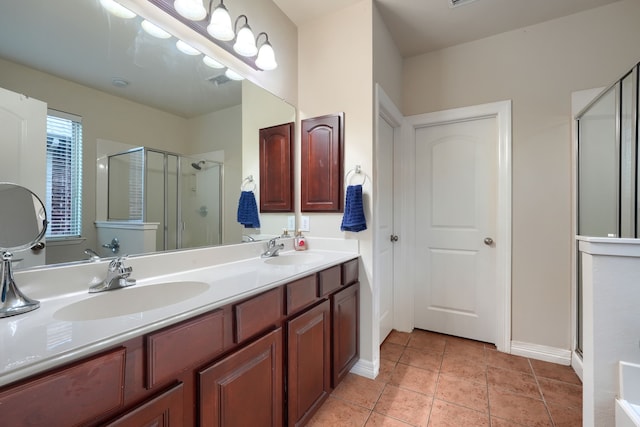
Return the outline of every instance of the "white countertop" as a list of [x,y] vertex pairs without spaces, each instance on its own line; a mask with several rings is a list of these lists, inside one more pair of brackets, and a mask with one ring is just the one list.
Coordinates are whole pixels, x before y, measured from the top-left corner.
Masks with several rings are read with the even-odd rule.
[[[308,263],[292,265],[273,265],[260,258],[252,258],[147,278],[137,277],[135,268],[131,277],[138,279],[135,287],[94,294],[88,294],[88,284],[81,289],[66,286],[65,293],[52,296],[50,291],[41,295],[26,295],[39,299],[41,303],[40,309],[20,315],[0,319],[0,386],[4,385],[105,349],[132,338],[206,312],[229,303],[283,284],[358,257],[358,253],[312,250],[303,254],[315,254]],[[102,319],[77,321],[61,320],[57,311],[71,304],[92,298],[100,298],[116,292],[124,295],[128,290],[162,283],[189,281],[205,282],[209,287],[206,291],[183,301],[150,310]],[[295,256],[294,251],[287,251],[283,255]]]

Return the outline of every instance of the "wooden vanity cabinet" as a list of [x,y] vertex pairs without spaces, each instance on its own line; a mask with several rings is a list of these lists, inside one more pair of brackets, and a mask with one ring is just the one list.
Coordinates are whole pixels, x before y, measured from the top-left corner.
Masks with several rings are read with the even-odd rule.
[[199,372],[199,417],[201,426],[229,427],[262,426],[281,427],[283,418],[283,385],[282,328],[273,331]]
[[124,398],[125,348],[118,348],[87,358],[43,375],[4,389],[0,390],[0,424],[10,426],[63,426],[90,425],[96,419],[122,406]]
[[105,424],[106,427],[125,427],[129,426],[146,427],[170,427],[183,425],[184,421],[184,416],[183,411],[184,407],[183,390],[184,388],[183,383],[178,383],[167,390],[132,409],[116,419]]
[[331,329],[330,302],[326,300],[290,320],[287,323],[287,350],[288,354],[287,367],[287,400],[288,426],[300,426],[305,425],[331,392]]
[[359,281],[337,292],[331,296],[332,336],[332,386],[336,387],[348,373],[359,358]]
[[308,421],[358,359],[358,302],[357,259],[290,282],[278,287],[144,335],[135,337],[113,348],[72,363],[0,388],[0,422],[13,426],[197,426],[302,426]]

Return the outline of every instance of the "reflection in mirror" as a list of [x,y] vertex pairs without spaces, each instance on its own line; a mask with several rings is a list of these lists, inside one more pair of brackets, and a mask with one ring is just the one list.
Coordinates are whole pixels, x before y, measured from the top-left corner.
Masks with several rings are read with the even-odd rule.
[[[43,3],[37,0],[22,0],[0,14],[0,87],[46,102],[50,108],[82,116],[83,152],[82,237],[72,240],[47,240],[46,264],[88,259],[84,249],[90,248],[104,256],[115,255],[101,246],[116,237],[110,230],[103,238],[100,225],[107,223],[107,156],[143,146],[162,152],[174,153],[197,164],[201,160],[224,164],[223,189],[197,184],[198,188],[209,194],[220,193],[222,210],[219,221],[221,227],[199,228],[198,224],[210,219],[216,210],[209,202],[194,204],[189,211],[194,220],[190,235],[202,240],[192,245],[225,244],[240,243],[245,231],[235,218],[242,179],[249,174],[258,177],[258,128],[294,121],[296,109],[251,83],[231,81],[224,77],[224,72],[205,65],[202,55],[192,57],[177,51],[175,38],[156,39],[140,29],[140,17],[127,20],[116,17],[103,10],[98,1],[70,0]],[[286,218],[271,214],[262,216],[260,234],[281,234]],[[141,249],[128,247],[126,241],[120,239],[121,253],[133,254],[179,246],[177,237],[169,237],[167,245],[142,245]],[[272,118],[275,111],[287,113]],[[203,175],[195,173],[197,181]]]
[[11,183],[0,183],[0,224],[2,224],[3,231],[0,236],[0,251],[2,258],[2,263],[0,295],[0,318],[24,313],[39,308],[39,302],[26,297],[18,288],[13,277],[12,257],[14,251],[35,250],[40,250],[44,247],[36,246],[44,236],[47,225],[46,210],[40,199],[28,189]]

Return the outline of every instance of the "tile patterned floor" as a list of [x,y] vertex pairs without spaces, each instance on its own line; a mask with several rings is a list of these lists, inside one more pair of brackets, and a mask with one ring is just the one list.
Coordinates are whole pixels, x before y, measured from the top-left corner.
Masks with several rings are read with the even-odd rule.
[[383,427],[431,426],[472,427],[488,426],[498,427],[535,426],[578,427],[582,425],[582,384],[570,367],[500,353],[491,345],[415,329],[410,333],[392,332],[382,345],[380,373],[376,381],[351,374],[337,387],[309,423],[310,427],[350,426]]

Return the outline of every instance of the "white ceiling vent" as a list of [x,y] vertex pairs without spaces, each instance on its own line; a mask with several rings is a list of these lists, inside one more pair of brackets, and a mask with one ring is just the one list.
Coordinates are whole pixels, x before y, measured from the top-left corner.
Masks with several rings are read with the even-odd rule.
[[476,0],[448,0],[450,9],[451,8],[453,8],[465,5],[466,5]]

